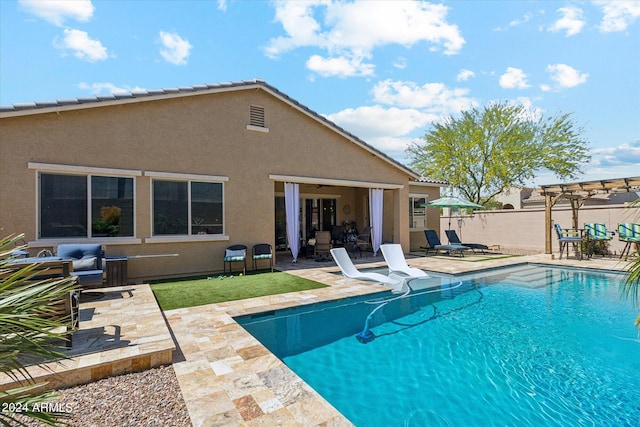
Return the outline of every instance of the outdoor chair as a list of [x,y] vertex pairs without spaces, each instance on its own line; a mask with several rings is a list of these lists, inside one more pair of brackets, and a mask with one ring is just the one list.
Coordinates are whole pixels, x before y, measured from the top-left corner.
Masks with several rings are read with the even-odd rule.
[[440,240],[435,231],[436,230],[423,230],[429,247],[425,248],[426,250],[426,255],[428,255],[429,251],[432,250],[435,252],[436,256],[440,250],[449,255],[453,255],[457,254],[463,257],[464,255],[464,251],[470,249],[469,247],[463,245],[457,244],[453,244],[443,245]]
[[583,240],[582,234],[582,230],[578,229],[564,229],[558,224],[553,224],[556,231],[560,248],[560,255],[559,259],[562,259],[563,251],[566,249],[568,258],[569,247],[568,249],[569,242],[573,245],[574,249],[581,260],[582,260],[582,251],[581,247]]
[[315,237],[314,255],[317,257],[316,261],[323,261],[328,260],[328,256],[329,252],[332,248],[331,240],[331,232],[327,231],[317,231]]
[[371,228],[367,226],[363,230],[363,232],[357,235],[356,244],[356,245],[360,250],[361,253],[363,249],[368,249],[372,248],[371,237]]
[[231,274],[232,271],[232,263],[237,262],[243,262],[243,274],[246,274],[246,258],[247,246],[243,245],[232,245],[227,248],[225,252],[224,261],[224,273],[226,273],[226,266],[228,262]]
[[625,253],[628,258],[631,248],[631,246],[635,244],[637,252],[640,244],[640,224],[626,223],[619,223],[618,226],[618,235],[619,241],[625,242],[625,246],[621,252],[620,259],[622,259],[625,255]]
[[342,246],[344,245],[345,235],[345,227],[341,225],[336,225],[334,226],[333,226],[331,231],[332,241],[333,246],[336,247]]
[[68,260],[72,260],[72,268],[71,275],[78,277],[78,281],[81,288],[85,289],[94,288],[99,288],[103,286],[103,264],[104,252],[101,244],[85,243],[69,243],[67,244],[61,244],[57,246],[57,252],[56,256],[60,259]]
[[353,264],[349,255],[345,248],[336,248],[329,250],[334,260],[339,267],[344,278],[368,281],[378,283],[391,288],[394,293],[401,292],[405,289],[405,280],[399,276],[393,277],[374,272],[368,273],[359,271]]
[[269,265],[272,273],[273,271],[273,254],[272,247],[270,244],[263,243],[254,245],[252,251],[253,269],[256,270],[256,266],[258,261],[263,260],[269,260]]
[[587,254],[590,258],[596,251],[603,255],[608,254],[607,243],[612,239],[614,232],[607,230],[605,223],[584,223],[584,236],[587,241]]
[[422,270],[408,266],[400,244],[382,244],[380,248],[391,273],[397,273],[412,278],[429,277],[427,273]]
[[476,254],[476,250],[480,250],[480,252],[484,254],[489,248],[487,245],[475,243],[462,243],[457,234],[456,230],[445,230],[449,243],[449,244],[453,244],[465,246],[470,248]]

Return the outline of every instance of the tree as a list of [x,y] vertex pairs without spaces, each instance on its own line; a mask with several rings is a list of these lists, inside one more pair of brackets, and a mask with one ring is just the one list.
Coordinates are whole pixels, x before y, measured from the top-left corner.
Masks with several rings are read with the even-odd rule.
[[576,126],[568,113],[546,118],[542,115],[529,113],[524,106],[505,103],[494,103],[480,109],[476,108],[461,113],[460,118],[448,117],[443,123],[436,123],[426,133],[423,142],[415,143],[408,148],[407,152],[411,158],[410,166],[425,176],[446,181],[470,201],[481,204],[512,185],[524,185],[540,171],[545,169],[554,172],[561,180],[574,179],[582,173],[581,167],[590,160],[586,141],[580,138],[584,130]]
[[34,382],[25,365],[29,363],[41,365],[46,361],[59,360],[67,357],[57,348],[55,343],[66,337],[66,331],[59,332],[66,322],[37,315],[49,311],[51,302],[77,288],[75,281],[69,278],[55,278],[32,281],[34,275],[32,266],[26,266],[16,272],[8,268],[12,250],[16,249],[13,243],[22,240],[23,234],[0,239],[0,373],[7,375],[19,385],[12,389],[0,392],[0,425],[6,426],[27,425],[19,419],[18,414],[51,425],[57,425],[67,414],[62,412],[33,409],[47,407],[42,404],[56,397],[56,393],[35,391],[43,384]]

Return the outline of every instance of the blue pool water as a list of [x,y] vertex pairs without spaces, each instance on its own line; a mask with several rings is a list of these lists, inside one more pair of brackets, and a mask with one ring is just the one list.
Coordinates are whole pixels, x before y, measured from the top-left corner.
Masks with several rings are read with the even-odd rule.
[[636,314],[631,303],[620,298],[620,275],[528,265],[492,271],[467,277],[435,277],[427,281],[413,281],[413,295],[389,303],[373,316],[370,327],[376,338],[365,344],[356,339],[368,314],[378,305],[369,303],[374,297],[352,299],[239,318],[240,323],[353,423],[362,426],[640,426],[640,340],[633,324]]

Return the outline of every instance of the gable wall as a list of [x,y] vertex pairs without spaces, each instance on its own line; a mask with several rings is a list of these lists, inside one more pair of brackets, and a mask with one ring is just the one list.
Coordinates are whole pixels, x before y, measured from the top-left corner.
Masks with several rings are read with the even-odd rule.
[[[151,179],[146,176],[136,177],[136,244],[107,244],[107,255],[124,255],[180,253],[178,257],[150,259],[129,262],[130,277],[158,277],[178,270],[190,273],[222,270],[222,254],[227,246],[237,243],[250,245],[260,242],[274,243],[274,184],[268,174],[289,175],[402,184],[406,186],[409,176],[396,167],[357,146],[323,125],[262,90],[243,90],[232,92],[209,94],[15,117],[5,117],[0,120],[0,138],[2,142],[0,201],[2,208],[0,223],[4,234],[26,232],[31,247],[46,246],[47,242],[36,240],[36,172],[26,166],[30,162],[93,167],[224,176],[230,178],[224,183],[226,235],[230,238],[221,242],[157,243],[146,243],[151,234]],[[247,130],[250,104],[264,107],[267,133]],[[349,187],[332,187],[321,191],[341,194],[340,203],[355,205],[358,192]]]

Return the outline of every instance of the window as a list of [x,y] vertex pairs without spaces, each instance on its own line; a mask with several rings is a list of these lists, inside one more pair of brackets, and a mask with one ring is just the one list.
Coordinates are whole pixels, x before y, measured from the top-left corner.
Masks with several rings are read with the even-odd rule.
[[132,237],[134,233],[134,179],[130,177],[118,177],[81,174],[44,173],[39,174],[39,238],[94,237]]
[[427,226],[426,221],[426,196],[410,196],[409,201],[409,216],[410,214],[409,223],[411,229],[426,229]]
[[153,236],[216,234],[224,234],[223,209],[223,184],[219,182],[210,182],[165,180],[155,179],[153,183]]

